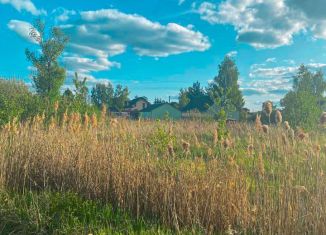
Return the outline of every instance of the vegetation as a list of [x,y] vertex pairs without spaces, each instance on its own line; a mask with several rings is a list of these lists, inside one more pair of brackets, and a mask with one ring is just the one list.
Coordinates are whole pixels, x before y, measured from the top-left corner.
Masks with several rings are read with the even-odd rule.
[[[82,80],[76,72],[73,81],[74,89],[60,92],[66,76],[66,70],[59,65],[58,60],[68,40],[58,28],[52,28],[47,36],[44,23],[38,20],[30,35],[41,49],[39,54],[26,49],[26,55],[38,72],[33,77],[36,94],[30,92],[27,86],[20,82],[0,80],[0,234],[227,234],[326,234],[326,175],[326,148],[325,144],[326,113],[321,114],[325,104],[326,83],[321,72],[314,73],[302,65],[293,82],[293,89],[280,101],[285,110],[277,110],[271,101],[264,102],[261,111],[252,116],[256,123],[230,123],[227,116],[230,111],[243,111],[244,101],[238,83],[239,74],[235,62],[227,56],[220,65],[218,75],[206,89],[198,82],[180,92],[179,103],[170,103],[184,111],[196,110],[200,114],[205,112],[213,105],[217,108],[216,119],[174,122],[166,120],[154,122],[109,118],[107,111],[122,112],[128,102],[129,89],[120,85],[98,84],[89,89],[86,76]],[[165,103],[164,99],[155,99],[156,104]]]
[[38,19],[35,24],[35,28],[32,29],[30,33],[31,38],[35,40],[38,44],[40,48],[41,53],[39,54],[26,49],[26,55],[28,60],[32,62],[33,66],[36,68],[37,72],[35,76],[33,76],[33,80],[37,93],[51,101],[56,100],[60,94],[60,89],[64,83],[66,76],[66,72],[64,68],[60,66],[57,59],[61,56],[68,41],[68,39],[63,33],[59,27],[53,27],[50,31],[50,33],[47,37],[46,27],[44,22]]
[[210,85],[208,91],[213,101],[226,111],[235,110],[239,111],[243,108],[245,103],[243,99],[242,94],[239,88],[238,81],[239,72],[235,63],[230,57],[226,56],[222,62],[219,66],[219,71],[218,76],[214,78],[214,81]]
[[310,72],[306,66],[302,65],[293,80],[293,90],[288,93],[281,102],[281,104],[284,108],[284,115],[285,119],[289,121],[293,126],[303,127],[309,129],[316,128],[319,119],[324,105],[324,93],[326,90],[326,83],[324,79],[323,74],[319,71],[315,73]]
[[[136,122],[124,120],[105,119],[106,115],[102,114],[102,120],[86,116],[82,118],[76,113],[63,118],[60,123],[53,121],[48,125],[41,116],[25,124],[10,123],[0,133],[0,185],[2,189],[26,198],[37,195],[40,199],[41,220],[34,228],[35,216],[32,212],[29,217],[25,214],[26,206],[18,204],[10,206],[21,208],[21,212],[14,210],[12,216],[25,219],[15,220],[27,231],[42,231],[44,224],[50,224],[46,229],[65,229],[70,220],[75,221],[66,228],[79,230],[88,225],[90,229],[102,231],[111,220],[113,215],[106,215],[107,206],[100,210],[84,209],[82,202],[80,206],[69,206],[71,215],[64,216],[68,221],[57,222],[50,219],[54,212],[60,219],[61,206],[51,206],[54,199],[45,192],[53,192],[54,198],[60,193],[69,205],[69,193],[77,194],[91,209],[100,203],[129,214],[136,219],[155,220],[159,226],[168,228],[172,231],[187,231],[191,233],[221,233],[235,231],[242,233],[278,233],[282,234],[295,233],[300,234],[305,233],[322,234],[326,232],[325,222],[325,181],[326,153],[324,148],[325,136],[322,132],[314,132],[312,136],[300,130],[294,132],[288,123],[274,127],[262,126],[257,120],[256,127],[242,124],[226,127],[220,126],[213,122]],[[0,213],[9,213],[6,204],[1,206]],[[2,227],[9,222],[2,219]],[[18,228],[12,225],[5,229]],[[1,218],[11,218],[3,214]]]

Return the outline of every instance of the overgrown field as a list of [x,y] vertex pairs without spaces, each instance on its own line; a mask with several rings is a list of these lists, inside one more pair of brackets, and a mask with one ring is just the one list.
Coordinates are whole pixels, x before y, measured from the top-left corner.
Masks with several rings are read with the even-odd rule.
[[[53,118],[44,126],[44,117],[38,117],[24,124],[10,123],[0,133],[0,185],[2,192],[0,196],[0,233],[7,234],[11,232],[24,234],[31,233],[81,234],[130,233],[168,233],[271,234],[326,234],[326,148],[326,137],[322,130],[307,134],[301,131],[293,132],[291,127],[282,125],[262,128],[244,124],[234,124],[226,128],[213,122],[188,121],[180,122],[163,121],[159,122],[118,120],[114,119],[98,121],[96,117],[73,115],[66,115],[59,120]],[[67,207],[71,213],[64,212]],[[123,223],[128,227],[125,231]]]

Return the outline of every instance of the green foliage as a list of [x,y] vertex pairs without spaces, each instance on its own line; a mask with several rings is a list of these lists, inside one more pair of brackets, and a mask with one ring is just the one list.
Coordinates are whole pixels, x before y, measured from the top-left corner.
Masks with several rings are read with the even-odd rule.
[[115,91],[111,83],[107,84],[96,84],[96,86],[92,88],[91,95],[91,100],[93,104],[99,108],[100,108],[104,105],[106,105],[108,109],[118,111],[122,111],[124,108],[128,100],[129,92],[128,88],[126,87],[122,87],[121,85],[117,85],[115,89]]
[[68,39],[58,27],[53,27],[50,31],[49,35],[46,34],[46,29],[45,24],[42,20],[37,20],[33,29],[31,29],[30,35],[38,44],[40,48],[40,53],[33,52],[26,48],[26,57],[33,65],[37,70],[36,74],[33,78],[34,83],[37,93],[44,97],[45,97],[52,101],[57,99],[60,94],[60,89],[63,84],[66,77],[66,70],[58,64],[58,58],[61,56],[68,41]]
[[173,144],[172,145],[176,143],[176,137],[164,128],[164,126],[160,125],[160,123],[158,120],[158,124],[154,132],[150,135],[149,140],[149,141],[154,148],[161,154],[167,151],[168,147],[169,144]]
[[307,129],[311,129],[316,127],[318,123],[318,120],[322,112],[322,104],[324,99],[323,95],[326,90],[326,83],[324,80],[323,75],[321,71],[314,73],[309,71],[308,68],[303,65],[299,68],[298,74],[293,78],[293,90],[288,93],[281,101],[281,104],[284,108],[283,115],[285,120],[289,121],[292,126],[299,126]]
[[285,120],[288,120],[292,127],[296,127],[296,126],[305,128],[306,129],[313,129],[318,125],[318,121],[322,111],[321,107],[317,106],[318,101],[317,97],[307,92],[302,91],[298,92],[290,91],[281,102],[283,107],[285,107],[283,113]]
[[40,106],[38,99],[34,97],[30,91],[29,91],[27,86],[22,82],[11,80],[0,80],[0,125],[6,124],[14,118],[18,118],[18,120],[25,119],[32,115],[32,114],[37,113]]
[[124,108],[128,100],[129,92],[128,88],[127,87],[123,88],[121,85],[117,85],[115,90],[113,104],[113,108],[118,111],[121,112]]
[[187,89],[181,89],[179,95],[179,105],[180,109],[183,109],[184,108],[189,104],[190,100],[188,97],[188,93]]
[[197,82],[193,84],[193,86],[188,88],[184,90],[181,90],[179,96],[179,105],[184,108],[183,109],[184,111],[197,110],[201,112],[206,111],[213,103],[211,99],[204,88],[202,88],[200,83],[197,80]]
[[78,77],[78,73],[76,71],[73,81],[75,88],[75,99],[79,102],[86,103],[87,101],[88,92],[88,88],[86,84],[87,80],[87,78],[81,79]]
[[223,138],[227,137],[228,133],[227,127],[226,124],[227,119],[227,115],[224,109],[221,109],[217,115],[218,124],[218,128],[219,136],[220,139]]
[[161,228],[157,224],[148,222],[143,219],[134,220],[127,214],[118,210],[114,210],[110,205],[104,204],[97,201],[84,200],[75,194],[71,193],[53,193],[49,192],[35,193],[30,192],[23,194],[11,193],[0,191],[0,230],[2,235],[11,234],[104,234],[172,234],[172,232]]
[[98,107],[100,110],[104,104],[105,105],[108,107],[112,107],[114,94],[114,90],[111,83],[107,84],[96,84],[95,87],[92,88],[91,95],[91,99],[92,103]]
[[208,93],[209,93],[212,99],[216,103],[220,106],[227,111],[231,111],[235,110],[239,111],[243,108],[244,104],[242,93],[239,88],[238,81],[239,73],[236,65],[234,61],[230,57],[226,56],[223,61],[219,66],[219,72],[217,77],[215,77],[213,83],[211,83],[208,89]]

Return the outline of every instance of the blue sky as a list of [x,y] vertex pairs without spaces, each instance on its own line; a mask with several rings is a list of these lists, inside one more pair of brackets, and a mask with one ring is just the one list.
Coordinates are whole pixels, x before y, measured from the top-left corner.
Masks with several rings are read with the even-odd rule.
[[108,83],[127,85],[131,91],[131,96],[148,96],[152,101],[155,97],[166,99],[170,96],[176,97],[180,89],[189,86],[196,81],[200,81],[204,86],[217,75],[218,65],[226,54],[231,55],[237,63],[240,74],[240,85],[246,100],[246,106],[254,110],[260,109],[262,101],[269,100],[278,102],[291,87],[291,78],[300,64],[304,63],[314,70],[326,68],[326,5],[323,0],[308,1],[304,0],[226,0],[222,1],[166,0],[144,0],[140,1],[128,0],[98,0],[86,1],[68,0],[45,1],[39,0],[0,0],[0,76],[11,77],[16,76],[30,84],[29,76],[31,68],[24,54],[25,47],[34,48],[35,44],[28,36],[31,25],[37,17],[44,18],[49,25],[60,26],[70,38],[70,43],[61,59],[62,65],[66,67],[68,74],[65,87],[71,87],[71,74],[76,71],[89,78],[88,85],[92,86],[97,83]]

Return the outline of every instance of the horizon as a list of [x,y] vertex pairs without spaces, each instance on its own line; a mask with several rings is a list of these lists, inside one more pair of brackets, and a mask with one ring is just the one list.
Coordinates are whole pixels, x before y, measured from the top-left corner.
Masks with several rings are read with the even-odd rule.
[[204,88],[218,74],[218,66],[227,54],[235,60],[240,74],[239,83],[246,102],[246,107],[253,111],[261,110],[261,105],[265,100],[270,100],[277,104],[282,97],[292,88],[292,77],[302,63],[314,70],[326,70],[326,18],[322,13],[326,8],[322,0],[312,3],[308,3],[297,0],[258,1],[252,0],[199,1],[181,0],[151,1],[145,0],[143,4],[136,3],[130,0],[122,2],[117,0],[103,2],[99,0],[88,2],[69,1],[43,2],[39,0],[0,0],[1,21],[0,30],[2,36],[0,47],[2,53],[0,59],[0,77],[17,77],[30,85],[31,64],[25,59],[24,48],[35,48],[35,43],[27,36],[34,20],[39,17],[45,20],[48,26],[60,26],[70,38],[70,42],[61,58],[62,65],[67,69],[66,87],[72,87],[72,74],[76,72],[89,78],[88,85],[110,82],[114,85],[121,84],[128,87],[131,92],[130,98],[137,96],[147,96],[152,102],[156,98],[167,100],[169,96],[176,98],[180,89],[188,87],[198,80]]

